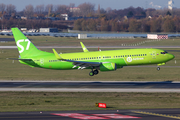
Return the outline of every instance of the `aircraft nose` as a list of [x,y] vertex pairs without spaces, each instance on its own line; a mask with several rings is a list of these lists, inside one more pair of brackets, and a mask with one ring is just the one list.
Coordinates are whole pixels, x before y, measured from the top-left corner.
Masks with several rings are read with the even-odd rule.
[[175,56],[171,54],[169,54],[168,57],[170,60],[175,58]]

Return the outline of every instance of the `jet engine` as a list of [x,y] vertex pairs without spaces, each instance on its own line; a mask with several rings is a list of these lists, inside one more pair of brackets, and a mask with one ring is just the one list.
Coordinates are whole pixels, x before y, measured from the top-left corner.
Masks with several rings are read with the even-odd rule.
[[102,71],[113,71],[117,69],[117,67],[115,63],[104,63],[102,64],[101,64],[99,68],[101,72]]

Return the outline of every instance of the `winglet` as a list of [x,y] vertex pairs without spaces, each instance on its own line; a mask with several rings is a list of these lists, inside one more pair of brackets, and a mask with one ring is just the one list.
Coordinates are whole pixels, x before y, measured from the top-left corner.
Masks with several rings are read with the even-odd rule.
[[52,49],[57,59],[62,60],[63,58],[59,55],[55,49]]
[[84,52],[90,52],[88,50],[82,42],[80,42],[81,45]]

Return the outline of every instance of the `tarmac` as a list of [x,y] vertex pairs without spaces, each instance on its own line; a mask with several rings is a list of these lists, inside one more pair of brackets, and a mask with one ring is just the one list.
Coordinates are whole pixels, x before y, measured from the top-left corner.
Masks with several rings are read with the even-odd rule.
[[145,82],[138,81],[134,82],[130,81],[86,81],[13,81],[7,80],[5,81],[0,81],[0,91],[30,91],[43,92],[41,91],[48,92],[173,92],[180,93],[180,82],[167,81],[157,82],[143,81]]
[[56,111],[46,112],[42,111],[34,112],[8,112],[0,113],[0,119],[3,120],[21,120],[19,119],[26,120],[61,120],[59,119],[68,120],[78,120],[76,119],[82,120],[86,119],[91,120],[91,119],[96,120],[101,119],[109,119],[114,120],[112,119],[130,120],[134,120],[132,119],[139,120],[171,120],[180,119],[180,109],[143,109],[137,110],[139,109],[131,110],[102,110],[102,108],[99,109],[101,110],[82,111]]

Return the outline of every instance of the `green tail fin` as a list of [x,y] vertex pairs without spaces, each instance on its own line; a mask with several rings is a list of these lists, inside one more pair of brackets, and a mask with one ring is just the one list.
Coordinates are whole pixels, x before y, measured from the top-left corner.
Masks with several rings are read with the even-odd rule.
[[17,45],[20,56],[24,58],[25,57],[35,56],[40,54],[42,51],[38,50],[25,35],[17,28],[11,28],[16,44]]

